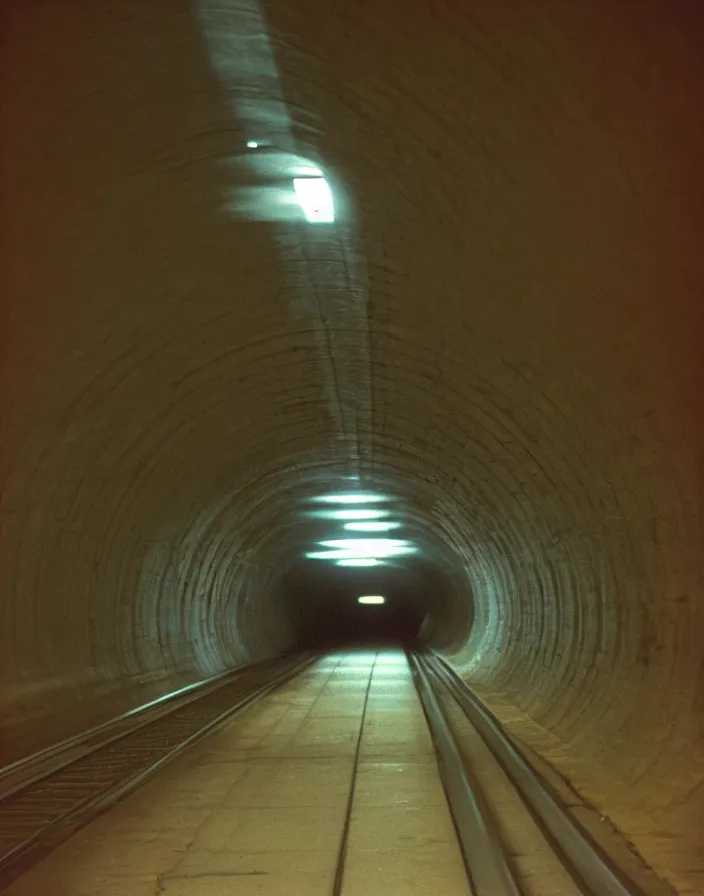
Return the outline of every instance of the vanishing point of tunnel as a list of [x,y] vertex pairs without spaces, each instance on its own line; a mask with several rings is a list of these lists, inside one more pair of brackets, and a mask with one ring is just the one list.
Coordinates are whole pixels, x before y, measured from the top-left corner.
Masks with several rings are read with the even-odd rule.
[[[704,236],[704,7],[690,0],[421,0],[344,3],[338,0],[7,1],[2,10],[2,221],[1,712],[0,765],[8,764],[179,688],[285,652],[380,640],[429,644],[449,660],[504,722],[622,832],[659,876],[684,893],[704,893],[700,824],[704,815],[704,557],[702,516]],[[385,595],[383,608],[356,603],[361,595]]]

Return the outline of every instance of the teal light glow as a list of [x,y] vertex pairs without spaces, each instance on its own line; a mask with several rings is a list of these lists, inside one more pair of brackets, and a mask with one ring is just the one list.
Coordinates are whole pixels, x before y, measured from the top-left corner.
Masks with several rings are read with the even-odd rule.
[[322,546],[331,548],[344,549],[350,551],[360,552],[372,556],[380,556],[386,553],[396,552],[401,549],[407,549],[412,547],[408,541],[396,539],[380,538],[364,539],[346,538],[340,539],[326,540],[321,542]]
[[345,523],[343,528],[347,531],[364,532],[387,532],[401,527],[401,523],[397,522],[375,521],[361,521],[359,522],[351,522]]
[[344,559],[337,561],[336,565],[339,567],[374,567],[380,565],[380,561],[373,558],[351,558],[349,559]]
[[351,559],[375,559],[395,557],[416,553],[417,548],[408,542],[389,539],[340,539],[320,542],[323,547],[332,548],[331,550],[309,552],[305,555],[307,559],[326,560]]
[[343,509],[339,510],[314,511],[310,515],[316,518],[338,520],[371,520],[380,519],[389,515],[389,511],[374,509]]
[[358,504],[377,503],[386,500],[385,496],[362,492],[346,493],[324,495],[312,499],[317,502],[333,504]]

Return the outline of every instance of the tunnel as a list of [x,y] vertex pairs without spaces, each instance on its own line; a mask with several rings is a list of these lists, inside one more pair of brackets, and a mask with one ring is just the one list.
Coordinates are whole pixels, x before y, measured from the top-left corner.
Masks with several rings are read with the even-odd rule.
[[[3,286],[1,764],[6,765],[174,690],[281,654],[373,640],[423,643],[447,658],[512,732],[543,757],[618,829],[659,875],[687,894],[704,887],[698,826],[704,806],[702,547],[702,406],[704,14],[689,0],[407,2],[246,0],[122,2],[3,3]],[[346,550],[344,540],[376,542],[382,553]],[[364,595],[384,595],[384,606],[358,604]]]

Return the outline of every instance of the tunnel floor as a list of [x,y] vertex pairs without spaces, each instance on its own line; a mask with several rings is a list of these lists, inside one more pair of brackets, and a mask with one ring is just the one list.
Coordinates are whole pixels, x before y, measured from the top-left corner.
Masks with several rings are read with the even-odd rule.
[[89,825],[7,890],[8,896],[35,896],[40,892],[79,896],[99,893],[108,896],[178,896],[237,892],[251,896],[328,896],[332,891],[357,750],[359,754],[342,893],[351,896],[397,892],[457,896],[468,893],[466,873],[437,769],[433,748],[405,655],[396,649],[333,653],[271,695],[223,731],[205,741],[99,819]]
[[[407,896],[472,896],[481,892],[468,870],[439,769],[437,747],[405,652],[399,647],[372,645],[328,653],[181,756],[133,793],[93,821],[7,888],[8,896],[50,893],[60,896],[224,896],[235,892],[244,896],[384,896],[397,893]],[[530,895],[578,896],[582,892],[552,851],[540,843],[541,833],[523,805],[511,801],[488,749],[474,744],[470,764],[484,780],[485,793],[509,837],[513,866]]]

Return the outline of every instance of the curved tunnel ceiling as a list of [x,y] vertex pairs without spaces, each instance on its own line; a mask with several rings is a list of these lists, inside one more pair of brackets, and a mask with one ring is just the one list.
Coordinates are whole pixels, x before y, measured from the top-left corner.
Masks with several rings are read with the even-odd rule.
[[[327,3],[96,3],[34,1],[5,6],[3,190],[4,334],[2,508],[4,754],[7,760],[159,692],[289,648],[297,636],[285,579],[319,531],[300,518],[300,502],[349,480],[393,495],[438,569],[418,586],[431,613],[423,632],[497,702],[507,701],[559,767],[630,836],[663,875],[690,886],[696,815],[702,798],[702,644],[701,413],[703,16],[697,3],[675,2]],[[335,222],[308,224],[297,205],[291,178],[319,171],[332,187]]]

